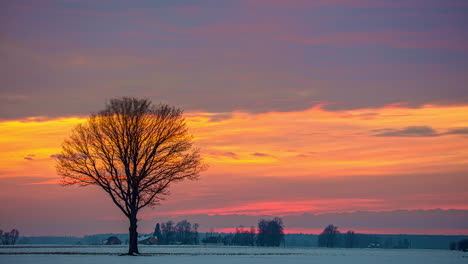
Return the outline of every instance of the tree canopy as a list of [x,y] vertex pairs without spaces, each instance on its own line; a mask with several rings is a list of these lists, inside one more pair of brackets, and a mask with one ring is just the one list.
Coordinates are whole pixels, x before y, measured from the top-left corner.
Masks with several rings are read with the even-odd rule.
[[260,246],[280,246],[281,243],[284,242],[284,227],[283,222],[281,218],[276,217],[272,220],[268,220],[262,219],[258,222],[258,226],[257,245]]

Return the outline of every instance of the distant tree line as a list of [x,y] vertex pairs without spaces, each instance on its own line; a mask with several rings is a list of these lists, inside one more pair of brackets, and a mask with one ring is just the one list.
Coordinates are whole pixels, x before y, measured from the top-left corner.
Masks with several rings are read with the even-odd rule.
[[379,236],[367,234],[357,234],[351,230],[345,233],[341,233],[338,229],[338,227],[333,225],[328,225],[321,233],[318,238],[318,247],[328,247],[332,248],[336,247],[353,248],[396,248],[400,249],[411,248],[411,241],[404,237],[398,237],[394,238],[390,237],[386,237],[383,241]]
[[[222,237],[221,238],[221,242],[225,245],[247,246],[254,246],[255,244],[255,240],[256,234],[255,229],[253,226],[249,229],[245,229],[243,226],[239,226],[236,230],[234,234],[229,234]],[[210,235],[203,240],[201,241],[204,243],[219,243],[217,238],[215,236],[216,240],[215,242],[213,239],[213,235],[211,239],[210,240]]]
[[236,228],[236,233],[222,236],[220,235],[213,235],[213,233],[209,234],[203,239],[202,238],[202,243],[208,243],[213,244],[213,243],[226,245],[249,246],[255,246],[253,245],[262,246],[277,247],[284,243],[284,225],[281,218],[275,218],[271,220],[260,219],[258,223],[257,232],[256,232],[254,227],[250,227],[250,229],[246,229],[242,226]]
[[199,225],[196,223],[192,225],[188,220],[183,220],[175,224],[172,220],[164,223],[157,223],[155,227],[154,236],[158,239],[158,244],[165,245],[176,244],[180,244],[189,245],[198,244],[199,239],[198,235],[198,231]]
[[451,242],[449,247],[451,251],[452,250],[457,250],[464,251],[464,252],[468,251],[468,239],[463,239],[458,242],[459,243],[455,242]]
[[19,232],[17,229],[13,229],[9,232],[4,232],[4,231],[0,229],[0,236],[1,244],[4,245],[12,245],[16,244],[17,241],[19,236]]

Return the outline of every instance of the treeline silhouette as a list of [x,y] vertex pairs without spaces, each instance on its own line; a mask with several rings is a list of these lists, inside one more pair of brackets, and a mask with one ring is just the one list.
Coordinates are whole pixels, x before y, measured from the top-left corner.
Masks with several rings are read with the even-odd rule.
[[362,234],[356,234],[354,231],[350,230],[345,233],[340,232],[337,226],[332,225],[328,225],[322,232],[318,237],[318,247],[326,247],[333,248],[337,247],[344,248],[396,248],[400,249],[411,248],[411,241],[406,238],[399,238],[387,237],[383,239],[376,235]]
[[[242,226],[237,227],[234,233],[224,234],[216,233],[212,230],[199,240],[198,224],[191,224],[188,220],[183,220],[177,223],[170,221],[163,223],[157,223],[153,235],[157,240],[156,244],[165,245],[178,244],[191,245],[198,244],[200,242],[204,244],[214,244],[230,246],[258,246],[277,247],[282,245],[287,246],[291,246],[300,241],[289,241],[293,242],[287,245],[284,232],[284,224],[281,218],[274,218],[270,220],[260,219],[256,228],[252,226],[249,229]],[[411,242],[407,237],[373,235],[369,234],[358,234],[351,230],[345,233],[341,233],[338,227],[333,225],[327,225],[317,238],[315,246],[321,247],[338,248],[396,248],[400,249],[411,248]],[[309,246],[314,246],[311,241]],[[300,235],[298,235],[294,238],[298,239]],[[304,239],[309,239],[305,236]]]
[[221,244],[226,245],[249,246],[262,246],[277,247],[284,243],[284,226],[283,222],[281,218],[275,218],[271,220],[260,219],[258,223],[257,232],[253,226],[249,229],[245,229],[241,226],[237,228],[234,234],[230,234],[221,236],[219,233],[218,235],[208,234],[203,240],[202,238],[202,243],[207,244]]
[[201,242],[204,244],[221,244],[225,245],[246,246],[254,246],[255,242],[256,234],[255,229],[253,226],[246,230],[243,226],[239,226],[236,230],[234,234],[230,233],[231,234],[214,234],[212,230],[206,234],[205,238],[203,238]]
[[[272,220],[260,219],[257,227],[252,226],[248,228],[240,226],[232,233],[216,233],[212,230],[207,233],[199,233],[199,224],[193,224],[186,220],[178,222],[169,221],[162,223],[157,223],[153,233],[140,235],[139,244],[175,245],[179,244],[192,245],[201,243],[206,244],[216,244],[230,246],[275,246],[298,247],[317,247],[344,248],[378,248],[401,249],[414,248],[435,249],[468,250],[468,241],[467,236],[413,235],[390,235],[358,234],[351,230],[342,233],[337,226],[327,225],[319,235],[307,234],[294,234],[284,235],[284,223],[279,217]],[[0,244],[6,245],[23,244],[69,244],[94,245],[113,244],[108,241],[121,240],[123,244],[128,244],[128,234],[103,234],[87,235],[82,238],[76,237],[19,237],[19,233],[16,229],[6,232],[0,229]]]
[[0,241],[2,245],[12,245],[16,244],[17,241],[19,236],[19,232],[17,229],[13,229],[9,232],[4,232],[4,231],[0,229]]
[[157,223],[155,227],[154,235],[157,239],[157,244],[163,245],[178,244],[191,245],[198,244],[199,239],[198,236],[198,231],[199,225],[196,223],[192,225],[189,221],[183,220],[175,224],[172,220],[164,223]]
[[458,250],[466,252],[468,251],[468,239],[463,239],[459,241],[457,242],[459,243],[455,242],[451,242],[449,248],[451,250]]
[[255,244],[256,232],[253,226],[246,230],[243,226],[239,226],[236,230],[234,234],[229,234],[222,236],[215,236],[211,231],[203,240],[202,238],[202,243],[207,244],[221,244],[225,245],[246,246],[254,246]]

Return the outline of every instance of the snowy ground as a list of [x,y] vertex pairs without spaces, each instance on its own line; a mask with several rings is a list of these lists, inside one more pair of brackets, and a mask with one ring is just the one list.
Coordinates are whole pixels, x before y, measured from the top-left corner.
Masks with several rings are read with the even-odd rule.
[[373,264],[380,263],[384,264],[388,263],[409,264],[417,263],[432,264],[447,264],[468,263],[468,253],[444,250],[403,250],[375,249],[334,249],[312,248],[269,248],[247,247],[199,246],[140,246],[140,252],[146,255],[141,257],[118,256],[119,253],[125,253],[127,246],[59,246],[55,245],[27,246],[22,245],[11,247],[0,247],[0,263],[32,263],[36,264],[49,263],[65,263],[69,264],[82,263],[138,263],[189,263],[193,264],[200,263],[206,264],[211,263],[240,263],[244,264],[253,263],[265,264],[284,263],[346,263]]

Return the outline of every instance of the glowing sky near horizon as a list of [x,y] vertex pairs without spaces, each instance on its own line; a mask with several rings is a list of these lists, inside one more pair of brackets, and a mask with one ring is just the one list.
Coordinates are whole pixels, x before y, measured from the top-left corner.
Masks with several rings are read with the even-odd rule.
[[[218,215],[291,215],[307,213],[317,214],[362,211],[425,210],[438,208],[467,210],[466,175],[468,148],[468,120],[465,114],[468,110],[468,106],[454,106],[450,107],[426,106],[416,109],[391,106],[375,109],[363,109],[343,111],[326,111],[318,107],[296,112],[276,112],[257,114],[237,112],[223,119],[212,119],[217,113],[186,112],[188,125],[195,136],[195,144],[202,149],[202,155],[210,167],[198,183],[187,182],[174,187],[176,193],[155,210],[149,210],[141,215],[144,220],[163,216]],[[2,150],[0,154],[2,177],[28,179],[18,185],[25,185],[39,192],[30,196],[48,195],[49,185],[56,186],[60,181],[54,171],[54,155],[59,154],[61,143],[75,125],[86,119],[72,116],[71,118],[16,120],[0,122]],[[119,212],[108,215],[97,214],[108,220],[123,220]],[[15,190],[6,185],[2,192],[3,196],[16,197]],[[30,201],[17,202],[16,206],[27,208]],[[104,193],[96,192],[97,197],[106,197]]]
[[[143,211],[141,218],[149,222],[157,217],[232,216],[327,214],[362,211],[383,212],[443,209],[442,214],[452,215],[451,209],[468,210],[468,3],[460,0],[388,0],[370,1],[322,0],[162,1],[112,1],[6,0],[0,4],[0,200],[12,202],[0,205],[0,213],[7,229],[16,226],[30,234],[81,234],[101,231],[118,232],[122,216],[98,189],[60,188],[54,166],[54,155],[60,152],[60,144],[76,124],[83,122],[88,114],[102,109],[106,100],[119,96],[135,96],[184,108],[187,122],[209,168],[198,182],[186,182],[172,187],[172,195],[157,208]],[[468,233],[467,225],[426,226],[423,232],[406,225],[385,227],[368,224],[361,229],[388,232],[413,229],[415,233],[441,233],[450,226],[446,233]],[[318,229],[298,224],[290,230]]]

